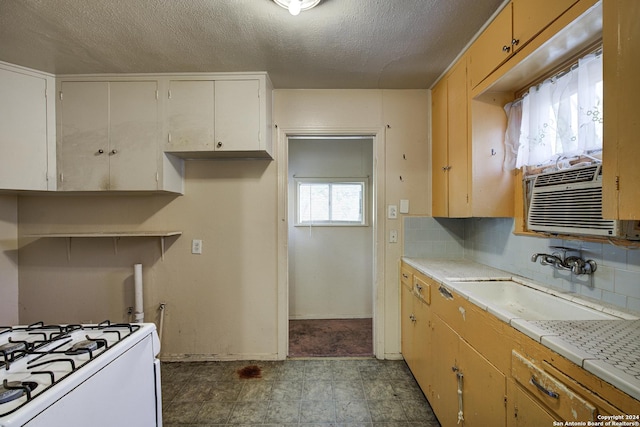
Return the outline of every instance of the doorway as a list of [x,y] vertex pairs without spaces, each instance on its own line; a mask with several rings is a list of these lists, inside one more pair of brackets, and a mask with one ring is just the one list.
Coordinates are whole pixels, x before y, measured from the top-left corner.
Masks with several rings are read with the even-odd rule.
[[331,135],[288,136],[287,210],[288,306],[288,356],[293,357],[328,357],[373,356],[374,280],[374,211],[374,137],[363,135],[337,136]]

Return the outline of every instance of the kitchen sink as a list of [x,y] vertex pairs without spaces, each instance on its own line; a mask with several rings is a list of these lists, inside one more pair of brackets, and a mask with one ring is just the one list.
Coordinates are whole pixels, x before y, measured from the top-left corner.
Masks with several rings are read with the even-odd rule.
[[451,286],[467,297],[472,302],[478,305],[507,322],[515,318],[527,320],[603,320],[620,319],[617,317],[540,290],[536,289],[512,280],[498,280],[496,281],[474,281],[452,282]]

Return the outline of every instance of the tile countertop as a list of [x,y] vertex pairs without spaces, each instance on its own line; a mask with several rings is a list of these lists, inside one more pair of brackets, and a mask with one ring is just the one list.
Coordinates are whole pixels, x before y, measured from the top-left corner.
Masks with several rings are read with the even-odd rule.
[[416,258],[402,257],[404,262],[446,286],[477,305],[468,295],[456,289],[454,282],[476,280],[507,280],[516,279],[533,288],[614,316],[611,320],[525,320],[514,316],[510,318],[498,317],[526,335],[555,351],[603,380],[608,382],[636,399],[640,400],[640,320],[637,316],[581,298],[575,294],[550,289],[536,284],[507,272],[471,261]]

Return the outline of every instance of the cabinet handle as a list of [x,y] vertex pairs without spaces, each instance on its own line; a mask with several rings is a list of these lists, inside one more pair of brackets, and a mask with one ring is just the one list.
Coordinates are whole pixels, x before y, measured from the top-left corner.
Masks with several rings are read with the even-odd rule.
[[117,150],[116,149],[112,149],[114,150],[111,150],[110,154],[114,155],[117,154]]
[[449,290],[442,286],[440,286],[439,289],[440,294],[446,298],[449,299],[453,299],[453,295],[452,294]]
[[423,287],[421,285],[417,284],[415,285],[417,290],[418,290],[418,292],[422,291]]
[[219,142],[217,142],[216,146],[217,148],[221,148],[223,144],[220,140]]
[[104,152],[104,150],[103,149],[99,149],[98,152],[98,154],[103,154]]
[[519,39],[515,39],[514,37],[511,42],[513,46],[517,46],[519,43]]
[[511,49],[511,47],[507,45],[505,45],[502,47],[502,51],[508,53]]
[[416,319],[414,315],[415,314],[411,314],[409,317],[412,322],[416,322]]
[[530,383],[534,385],[539,390],[549,396],[555,399],[558,399],[559,397],[558,393],[552,391],[545,388],[540,384],[536,381],[534,376],[532,376],[530,380]]
[[447,171],[451,169],[453,167],[449,165],[447,166],[442,167],[442,170],[446,172]]
[[406,273],[402,273],[402,276],[406,279],[408,279],[409,278],[407,274]]

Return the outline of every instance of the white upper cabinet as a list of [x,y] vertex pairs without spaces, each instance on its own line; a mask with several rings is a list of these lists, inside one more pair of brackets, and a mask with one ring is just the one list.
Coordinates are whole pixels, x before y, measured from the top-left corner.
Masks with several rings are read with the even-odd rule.
[[185,158],[216,158],[243,157],[272,158],[271,135],[271,85],[266,74],[260,75],[243,75],[232,78],[218,75],[202,76],[179,76],[168,81],[167,103],[165,124],[167,128],[167,136],[164,151]]
[[0,190],[55,190],[55,180],[48,181],[48,174],[55,176],[55,134],[52,134],[53,122],[53,104],[49,105],[47,93],[53,98],[53,77],[42,74],[0,62],[0,125],[0,160]]
[[216,150],[223,151],[233,151],[248,152],[261,150],[260,141],[266,132],[260,130],[260,113],[259,80],[239,80],[237,81],[217,81],[215,88],[215,130]]
[[214,137],[214,118],[215,104],[214,100],[215,90],[215,81],[187,80],[170,80],[167,107],[167,118],[168,134],[166,151],[180,152],[187,151],[213,151],[215,146]]
[[59,132],[58,137],[58,189],[65,191],[100,191],[109,190],[132,191],[159,191],[159,163],[158,149],[159,133],[159,102],[157,98],[158,81],[62,81],[60,85],[58,111]]

